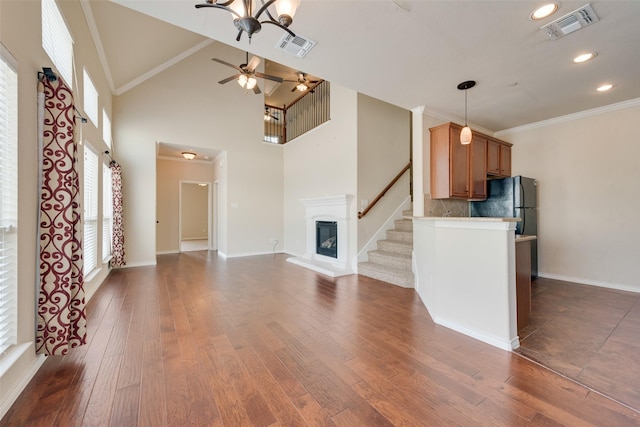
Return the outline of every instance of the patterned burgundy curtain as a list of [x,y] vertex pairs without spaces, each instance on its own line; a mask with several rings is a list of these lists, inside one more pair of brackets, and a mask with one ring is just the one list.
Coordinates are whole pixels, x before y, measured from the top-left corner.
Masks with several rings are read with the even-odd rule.
[[122,175],[121,166],[114,161],[110,165],[112,176],[113,219],[112,234],[112,253],[111,266],[115,268],[126,266],[124,244],[123,218]]
[[69,349],[86,343],[86,319],[83,277],[82,237],[78,166],[78,147],[75,140],[75,112],[72,92],[60,77],[55,82],[44,78],[39,88],[44,88],[43,130],[41,160],[41,177],[39,228],[39,240],[40,284],[37,315],[36,352],[47,355],[63,355],[68,353]]

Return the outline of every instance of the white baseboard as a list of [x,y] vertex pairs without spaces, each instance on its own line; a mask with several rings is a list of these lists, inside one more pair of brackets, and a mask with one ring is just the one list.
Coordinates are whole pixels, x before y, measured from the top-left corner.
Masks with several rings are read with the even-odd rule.
[[226,259],[227,258],[232,258],[245,257],[252,256],[267,255],[271,255],[284,253],[280,251],[276,252],[270,251],[265,251],[263,252],[247,252],[243,253],[227,254],[221,254],[219,251],[218,255]]
[[137,267],[154,266],[157,264],[155,259],[154,261],[145,261],[129,263],[129,262],[125,265],[121,267],[116,267],[119,268],[132,268]]
[[[45,355],[37,355],[36,359],[27,372],[11,391],[7,396],[0,407],[0,420],[4,417],[13,404],[35,375],[46,360]],[[28,347],[32,349],[33,347],[31,342]]]
[[637,293],[640,293],[640,287],[636,286],[614,283],[610,282],[598,281],[582,278],[548,273],[540,273],[539,271],[538,275],[539,277],[570,282],[593,286],[596,286],[605,288],[625,291]]
[[491,345],[507,351],[512,351],[516,349],[520,346],[519,339],[517,336],[510,341],[479,332],[438,317],[433,316],[433,319],[435,323],[466,335]]

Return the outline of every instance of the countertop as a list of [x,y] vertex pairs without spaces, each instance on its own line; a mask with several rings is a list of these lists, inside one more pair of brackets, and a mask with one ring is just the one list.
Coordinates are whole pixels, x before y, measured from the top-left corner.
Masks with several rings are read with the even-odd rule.
[[422,217],[418,216],[410,217],[418,220],[443,221],[454,221],[477,222],[517,222],[521,220],[519,218],[507,217],[452,217],[430,216],[426,216]]

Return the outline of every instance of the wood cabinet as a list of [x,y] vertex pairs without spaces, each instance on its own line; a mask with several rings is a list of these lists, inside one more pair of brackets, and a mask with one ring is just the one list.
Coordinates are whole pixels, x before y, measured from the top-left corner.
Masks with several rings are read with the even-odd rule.
[[493,138],[489,138],[487,141],[487,175],[506,177],[511,176],[511,145],[505,142],[497,140]]
[[511,176],[511,144],[501,141],[478,132],[474,131],[471,145],[462,145],[459,138],[462,127],[454,123],[447,123],[430,129],[431,153],[430,163],[431,199],[447,199],[484,200],[487,196],[487,176]]

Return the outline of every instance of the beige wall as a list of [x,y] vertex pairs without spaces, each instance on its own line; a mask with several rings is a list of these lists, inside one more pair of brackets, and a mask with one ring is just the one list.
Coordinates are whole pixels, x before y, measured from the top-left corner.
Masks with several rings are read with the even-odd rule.
[[181,198],[180,202],[181,210],[180,222],[181,226],[181,239],[185,240],[208,239],[208,233],[209,229],[208,220],[209,188],[208,184],[201,185],[196,183],[181,182]]
[[634,126],[640,116],[640,106],[636,106],[505,135],[499,137],[513,143],[513,174],[533,177],[538,180],[539,254],[539,275],[584,283],[640,291],[640,279],[637,273],[639,231],[638,214],[640,210],[640,169],[637,162],[640,157],[640,141]]
[[[356,202],[358,211],[363,211],[366,207],[406,165],[410,160],[411,128],[411,112],[362,94],[358,94],[357,117],[358,128],[357,159],[357,175],[358,189]],[[402,177],[370,211],[366,216],[358,221],[358,251],[362,250],[369,241],[399,207],[409,196],[410,173],[406,172]]]
[[[184,237],[195,238],[193,237],[206,238],[209,227],[207,223],[207,213],[208,194],[213,188],[213,184],[216,180],[214,162],[201,162],[162,158],[158,158],[156,164],[157,175],[156,180],[157,190],[156,213],[157,222],[156,229],[156,250],[158,254],[179,252],[180,216],[179,212],[180,204],[180,182],[198,182],[210,184],[205,188],[194,185],[199,193],[205,193],[207,196],[204,200],[204,207],[200,206],[195,212],[201,213],[196,217],[190,216],[188,211],[189,221],[183,224],[182,233]],[[202,235],[202,228],[207,228],[207,232]],[[193,203],[185,203],[188,209]],[[199,235],[194,232],[200,230]],[[194,225],[194,230],[189,229]],[[185,195],[183,191],[183,203]],[[214,208],[212,214],[216,213]]]
[[125,231],[127,235],[127,254],[129,262],[135,265],[154,264],[156,248],[156,172],[155,149],[157,141],[188,145],[196,150],[201,147],[225,151],[225,156],[215,165],[221,177],[220,230],[219,253],[224,256],[238,256],[273,252],[273,245],[268,241],[272,237],[283,239],[283,166],[282,147],[262,143],[264,102],[263,97],[243,93],[237,84],[220,85],[210,76],[217,69],[210,59],[216,57],[231,60],[242,57],[242,52],[215,42],[206,48],[114,99],[114,120],[117,124],[114,137],[123,168],[125,212]]
[[349,225],[350,235],[348,260],[352,260],[356,253],[357,209],[355,199],[357,192],[357,93],[332,83],[331,88],[331,120],[284,145],[284,195],[284,252],[295,255],[303,255],[305,251],[306,234],[305,210],[299,199],[328,195],[347,194],[352,196],[349,212],[350,218]]
[[[0,355],[0,410],[2,416],[44,358],[37,358],[32,343],[34,339],[35,304],[36,252],[38,172],[36,124],[37,120],[36,90],[37,86],[37,72],[53,64],[41,46],[41,6],[39,1],[0,1],[0,41],[18,61],[18,175],[18,211],[20,220],[18,226],[18,341],[30,347],[11,364],[7,362],[7,355]],[[76,107],[83,113],[82,91],[82,71],[85,66],[99,93],[100,122],[103,108],[111,115],[111,97],[108,85],[100,64],[79,2],[66,1],[59,4],[74,40],[75,68],[78,74],[77,82],[70,82],[74,89]],[[81,127],[82,141],[92,145],[102,158],[106,148],[103,144],[101,122],[97,127],[89,122]],[[107,273],[107,266],[99,264],[99,272],[84,284],[88,296],[93,294]]]

